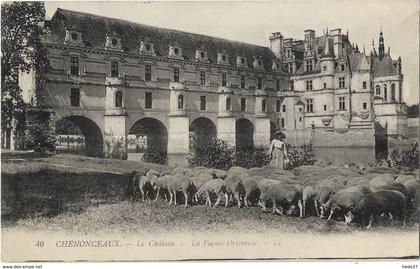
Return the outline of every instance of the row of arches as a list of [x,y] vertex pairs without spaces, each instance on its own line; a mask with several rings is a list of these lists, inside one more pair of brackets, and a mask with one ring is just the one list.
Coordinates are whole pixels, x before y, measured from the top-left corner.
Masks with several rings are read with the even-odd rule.
[[[84,138],[84,154],[90,156],[101,156],[103,152],[103,146],[104,142],[101,130],[94,121],[82,116],[68,116],[56,122],[56,134],[63,135],[71,133],[78,134]],[[145,147],[155,148],[163,152],[167,152],[168,142],[168,131],[164,124],[159,120],[151,117],[146,117],[135,122],[130,129],[128,135],[134,137],[136,141],[139,138],[145,138],[141,142],[148,145]],[[198,148],[204,146],[213,138],[217,136],[217,129],[215,124],[209,119],[205,117],[199,117],[191,122],[189,129],[190,137],[190,152]],[[254,127],[251,121],[244,118],[236,120],[236,147],[250,147],[254,146]],[[272,135],[276,127],[272,121],[270,130]]]

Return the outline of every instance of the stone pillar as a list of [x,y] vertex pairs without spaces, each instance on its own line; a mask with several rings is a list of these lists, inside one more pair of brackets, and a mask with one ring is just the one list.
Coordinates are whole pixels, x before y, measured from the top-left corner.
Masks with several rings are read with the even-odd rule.
[[168,148],[167,150],[168,154],[189,154],[189,144],[190,140],[189,133],[189,118],[186,114],[186,100],[185,87],[183,83],[171,82],[170,85],[170,106],[169,119],[168,142]]
[[257,146],[263,146],[264,148],[268,148],[270,143],[270,118],[266,117],[262,117],[264,118],[255,118],[255,123],[254,140],[254,144]]
[[217,135],[219,139],[225,140],[228,144],[232,146],[236,146],[236,123],[235,118],[232,111],[233,101],[233,91],[227,87],[219,87],[218,118],[218,122]]
[[189,117],[185,116],[170,116],[169,119],[168,142],[168,148],[167,150],[168,154],[189,154]]
[[[126,128],[127,120],[127,114],[122,114],[120,115],[105,115],[104,143],[104,157],[108,158],[127,159],[127,126]],[[86,150],[89,151],[88,147]]]

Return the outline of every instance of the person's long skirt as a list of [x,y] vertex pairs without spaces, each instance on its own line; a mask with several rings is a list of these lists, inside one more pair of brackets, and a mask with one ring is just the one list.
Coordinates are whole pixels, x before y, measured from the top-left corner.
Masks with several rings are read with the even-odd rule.
[[283,170],[284,168],[284,164],[283,151],[277,148],[273,148],[275,149],[272,152],[272,159],[270,165],[274,168],[278,168]]

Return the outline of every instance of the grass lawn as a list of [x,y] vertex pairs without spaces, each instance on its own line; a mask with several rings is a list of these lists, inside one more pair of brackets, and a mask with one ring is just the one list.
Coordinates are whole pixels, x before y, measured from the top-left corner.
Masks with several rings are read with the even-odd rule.
[[[336,233],[359,232],[363,230],[353,226],[347,226],[342,222],[321,220],[315,217],[310,217],[303,219],[289,216],[285,217],[262,212],[258,207],[245,208],[229,207],[210,208],[203,205],[183,207],[184,206],[168,206],[163,198],[156,202],[130,201],[128,194],[128,185],[131,180],[130,172],[137,168],[147,166],[158,170],[167,169],[167,167],[128,161],[98,159],[64,154],[55,156],[45,157],[26,155],[17,157],[4,154],[2,158],[2,228],[9,229],[17,228],[27,230],[33,230],[81,233],[123,233],[152,234],[166,232],[234,232],[239,229],[243,232],[257,232],[278,231],[290,233],[312,232],[319,233],[338,232]],[[400,228],[396,223],[375,228],[379,232],[394,230],[413,231],[417,229],[413,215],[407,228]]]

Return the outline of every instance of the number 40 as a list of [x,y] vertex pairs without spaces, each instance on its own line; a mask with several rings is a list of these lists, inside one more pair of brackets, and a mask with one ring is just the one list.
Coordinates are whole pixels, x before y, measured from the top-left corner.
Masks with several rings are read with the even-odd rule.
[[37,241],[35,245],[37,247],[44,247],[44,241]]

